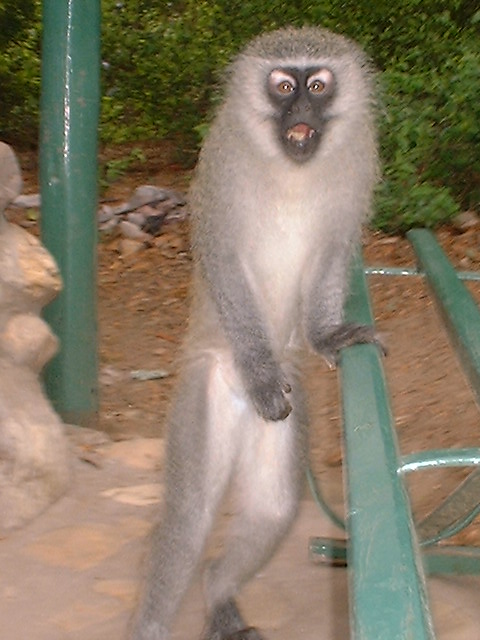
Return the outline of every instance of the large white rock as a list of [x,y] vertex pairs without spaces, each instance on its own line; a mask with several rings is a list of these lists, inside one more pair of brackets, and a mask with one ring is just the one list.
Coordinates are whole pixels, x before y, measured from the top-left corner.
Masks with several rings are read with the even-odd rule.
[[39,314],[43,306],[52,300],[61,288],[61,278],[54,260],[37,239],[22,229],[7,222],[2,211],[18,194],[21,188],[20,169],[13,153],[7,145],[0,143],[0,532],[23,525],[42,511],[66,491],[70,481],[70,458],[64,426],[43,393],[38,374],[57,349],[57,340]]
[[6,530],[23,525],[42,511],[65,492],[69,484],[70,476],[69,452],[62,422],[50,406],[42,391],[37,375],[28,368],[14,365],[5,358],[0,358],[0,530]]
[[22,187],[22,182],[20,169],[15,155],[13,151],[7,144],[0,142],[0,212],[20,194]]
[[5,322],[6,316],[27,312],[39,313],[42,307],[52,300],[61,289],[61,278],[55,262],[50,254],[41,244],[38,239],[20,227],[6,222],[0,229],[0,323]]

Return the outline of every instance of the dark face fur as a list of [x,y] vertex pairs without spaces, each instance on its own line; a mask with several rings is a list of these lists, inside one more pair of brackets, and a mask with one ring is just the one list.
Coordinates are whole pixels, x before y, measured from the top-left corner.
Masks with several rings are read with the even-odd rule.
[[277,110],[276,124],[280,141],[287,155],[297,163],[304,163],[312,157],[318,146],[323,132],[328,120],[325,111],[335,92],[335,80],[333,74],[327,67],[302,69],[294,68],[274,68],[269,75],[267,88],[269,97]]

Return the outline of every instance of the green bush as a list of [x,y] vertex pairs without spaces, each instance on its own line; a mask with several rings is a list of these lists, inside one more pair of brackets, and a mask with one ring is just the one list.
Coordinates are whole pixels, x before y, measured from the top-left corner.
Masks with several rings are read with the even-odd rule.
[[4,1],[0,0],[0,85],[1,89],[0,110],[0,139],[13,144],[24,146],[36,146],[38,134],[38,123],[40,80],[40,66],[39,45],[40,23],[39,3],[35,0],[14,0]]
[[[416,225],[431,227],[447,221],[461,209],[478,208],[480,204],[480,156],[478,149],[480,142],[480,103],[477,97],[480,74],[480,40],[474,30],[479,21],[480,13],[467,19],[465,13],[460,13],[462,24],[457,24],[450,13],[444,11],[433,15],[429,20],[422,14],[416,30],[410,29],[411,41],[405,41],[403,52],[399,50],[391,51],[393,58],[381,75],[383,110],[380,119],[380,136],[384,178],[378,190],[376,224],[380,228],[389,231],[402,231]],[[400,43],[407,34],[400,33],[397,39]]]
[[448,220],[462,208],[466,209],[478,207],[480,200],[480,155],[477,150],[480,144],[480,102],[474,97],[480,76],[480,55],[474,56],[469,48],[465,52],[458,51],[439,68],[410,71],[387,69],[382,76],[384,112],[380,120],[381,144],[384,178],[378,191],[376,225],[384,230],[404,230],[416,224],[432,227]]

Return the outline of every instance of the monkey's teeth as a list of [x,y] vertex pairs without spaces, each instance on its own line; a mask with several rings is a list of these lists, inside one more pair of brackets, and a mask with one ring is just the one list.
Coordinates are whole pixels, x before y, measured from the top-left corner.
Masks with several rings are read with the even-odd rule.
[[290,131],[288,134],[288,139],[290,140],[297,141],[301,141],[306,138],[305,134],[304,134],[300,132]]
[[288,130],[287,135],[287,140],[295,142],[302,142],[314,136],[315,131],[310,127],[306,124],[300,123]]

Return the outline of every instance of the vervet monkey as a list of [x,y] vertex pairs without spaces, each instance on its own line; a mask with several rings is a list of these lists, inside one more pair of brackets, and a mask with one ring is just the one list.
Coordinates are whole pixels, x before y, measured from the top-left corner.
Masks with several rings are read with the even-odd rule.
[[166,640],[177,609],[197,567],[218,506],[228,487],[233,487],[239,504],[223,553],[206,568],[205,584],[208,619],[204,640],[260,640],[259,632],[245,623],[234,601],[238,591],[271,557],[293,521],[302,491],[307,451],[307,417],[296,367],[303,347],[307,344],[333,364],[341,347],[358,342],[377,342],[372,328],[342,323],[342,311],[352,250],[358,240],[361,224],[368,215],[377,174],[376,134],[372,109],[372,77],[368,61],[355,43],[321,28],[289,28],[261,35],[245,48],[229,68],[225,97],[205,141],[190,194],[194,258],[193,303],[178,397],[170,417],[167,456],[165,505],[161,521],[154,531],[146,586],[133,622],[133,640]]

